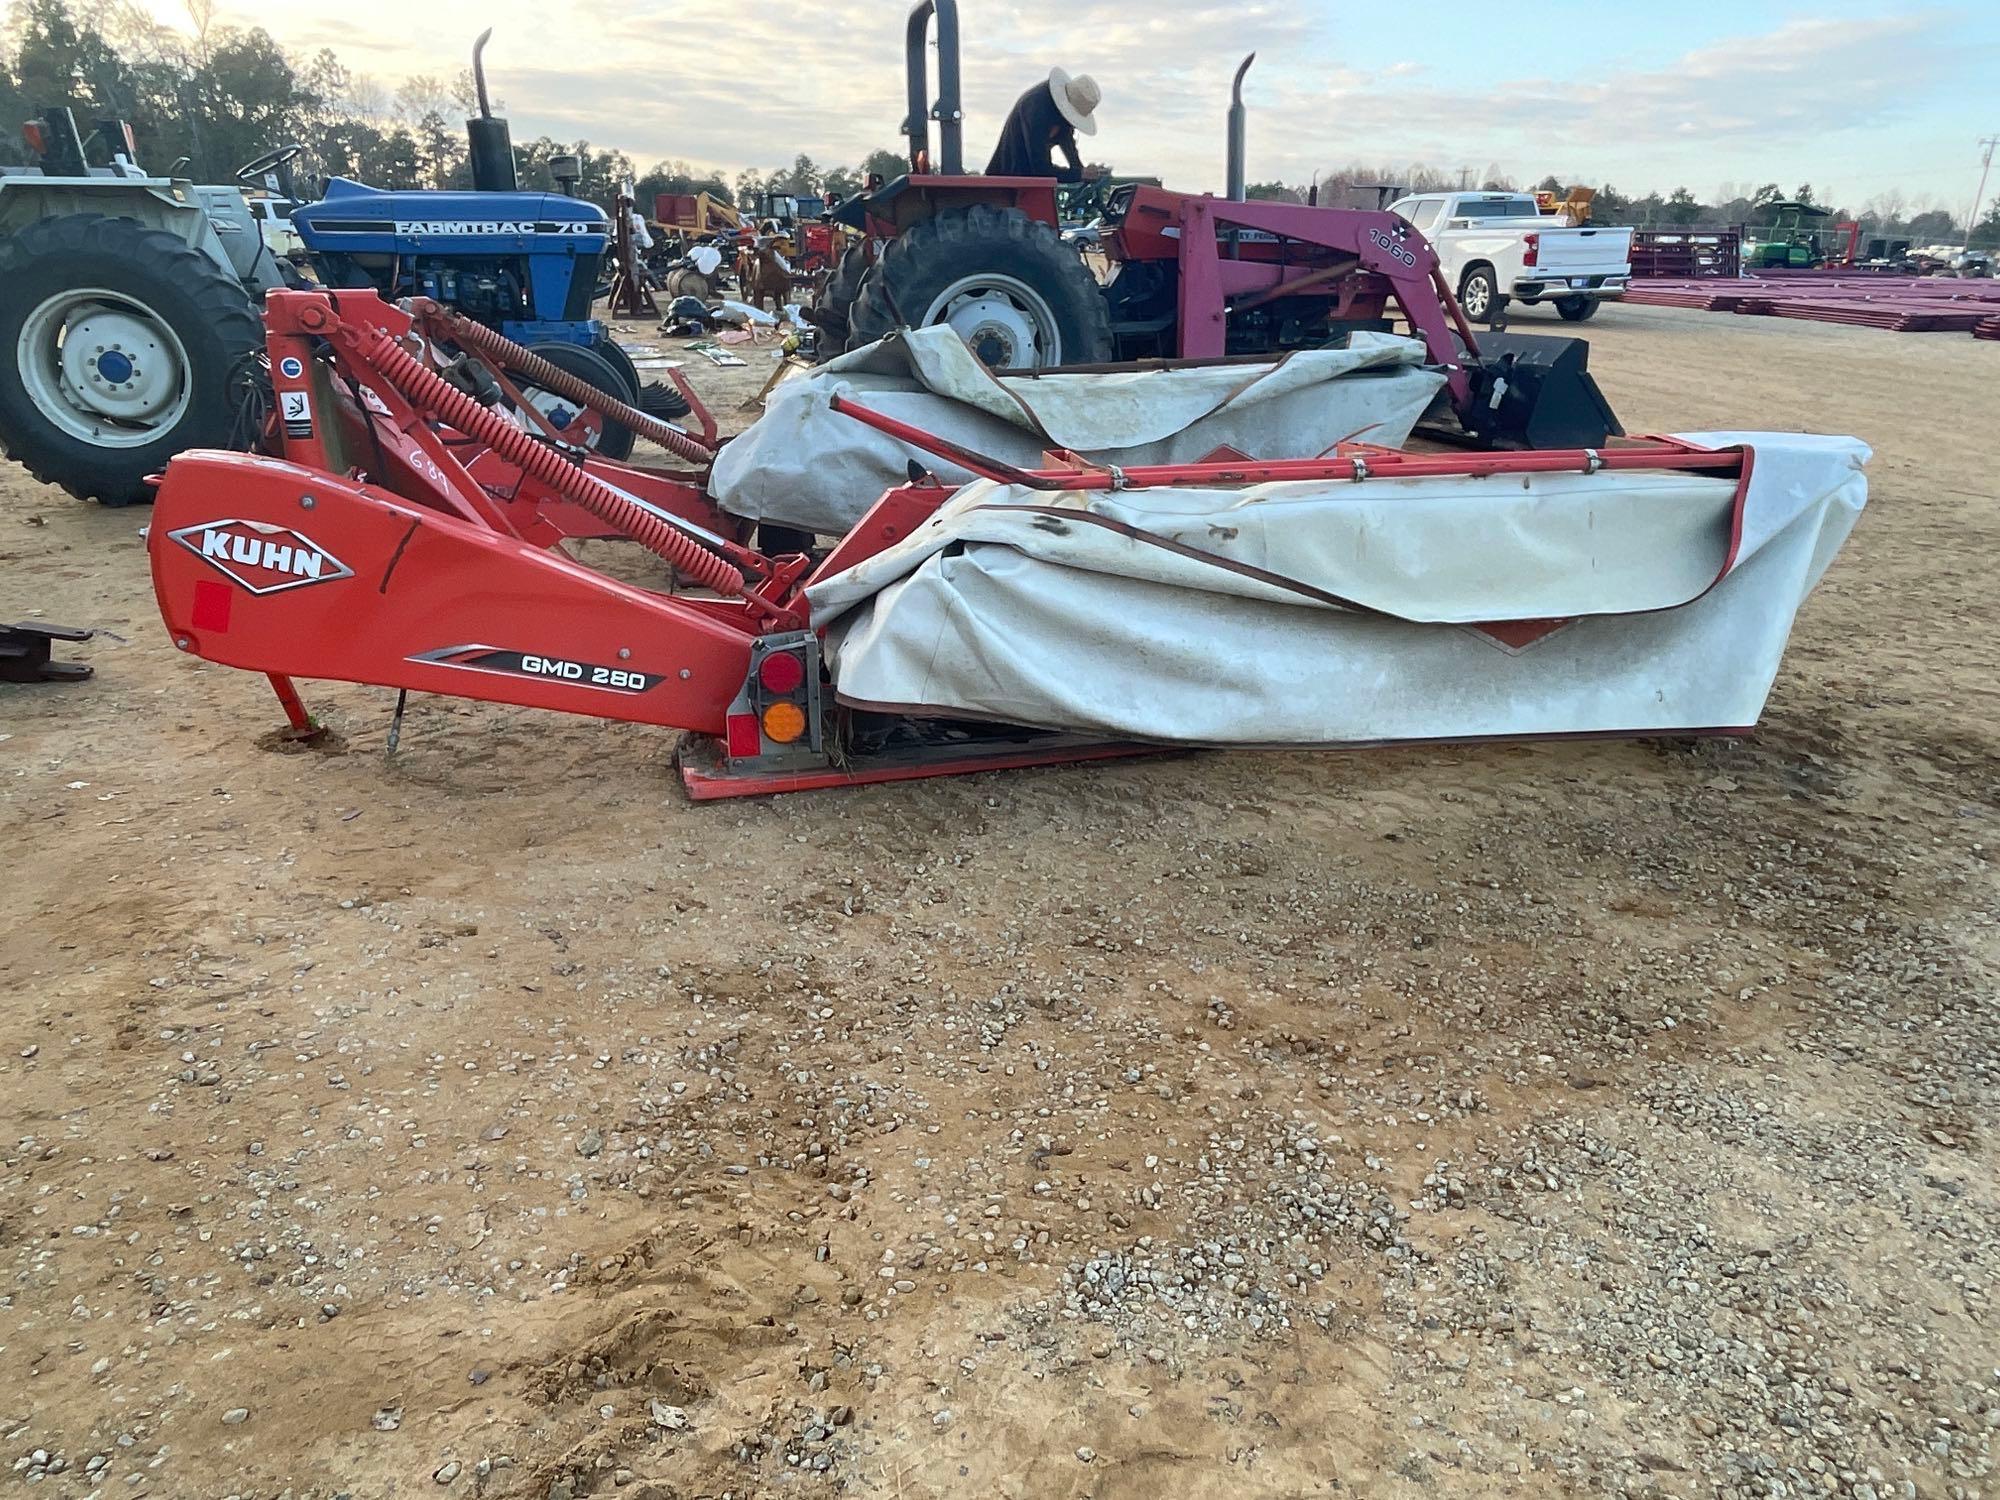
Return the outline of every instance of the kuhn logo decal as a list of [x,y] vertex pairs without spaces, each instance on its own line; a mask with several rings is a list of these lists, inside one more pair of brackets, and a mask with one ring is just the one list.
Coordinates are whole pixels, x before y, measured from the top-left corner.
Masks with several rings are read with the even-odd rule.
[[206,522],[172,531],[168,536],[252,594],[269,594],[352,576],[353,570],[304,535],[289,528],[240,519],[225,519]]

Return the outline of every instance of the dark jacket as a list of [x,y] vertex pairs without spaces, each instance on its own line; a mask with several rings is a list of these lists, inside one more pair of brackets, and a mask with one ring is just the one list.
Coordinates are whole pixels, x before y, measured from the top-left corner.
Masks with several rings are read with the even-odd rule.
[[[1060,112],[1046,81],[1025,92],[1012,108],[1002,128],[999,143],[985,171],[988,176],[1052,177],[1061,182],[1072,183],[1082,180],[1082,164],[1078,155],[1075,129]],[[1067,159],[1067,166],[1057,167],[1053,158],[1058,149]],[[1052,141],[1051,130],[1059,126],[1059,133]]]

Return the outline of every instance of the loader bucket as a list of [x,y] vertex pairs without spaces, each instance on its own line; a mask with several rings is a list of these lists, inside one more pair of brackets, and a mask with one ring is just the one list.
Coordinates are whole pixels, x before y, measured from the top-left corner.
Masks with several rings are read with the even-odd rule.
[[1463,422],[1489,446],[1530,449],[1595,448],[1624,431],[1588,370],[1588,342],[1572,337],[1481,333],[1473,403]]

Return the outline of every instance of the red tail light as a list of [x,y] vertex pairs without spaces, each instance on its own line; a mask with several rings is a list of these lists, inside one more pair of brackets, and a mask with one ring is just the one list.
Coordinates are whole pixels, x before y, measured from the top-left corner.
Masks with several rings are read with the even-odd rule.
[[759,678],[762,686],[772,693],[788,695],[796,691],[804,682],[804,665],[798,656],[784,652],[775,652],[763,658],[759,666]]
[[1529,232],[1524,237],[1525,246],[1522,265],[1530,267],[1538,264],[1539,232]]
[[38,157],[46,155],[48,143],[46,130],[40,122],[27,122],[22,125],[21,132],[24,140],[33,154]]

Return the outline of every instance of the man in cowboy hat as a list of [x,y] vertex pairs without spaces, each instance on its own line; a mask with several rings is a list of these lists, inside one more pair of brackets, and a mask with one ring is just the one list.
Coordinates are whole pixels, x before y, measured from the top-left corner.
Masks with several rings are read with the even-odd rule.
[[[990,176],[1052,177],[1062,182],[1079,182],[1096,173],[1086,173],[1077,153],[1077,133],[1096,134],[1094,111],[1101,100],[1101,89],[1089,75],[1072,76],[1059,67],[1052,69],[1046,84],[1037,83],[1016,102],[1003,125],[999,143],[985,173]],[[1053,157],[1058,150],[1067,160],[1066,166],[1057,166]]]

